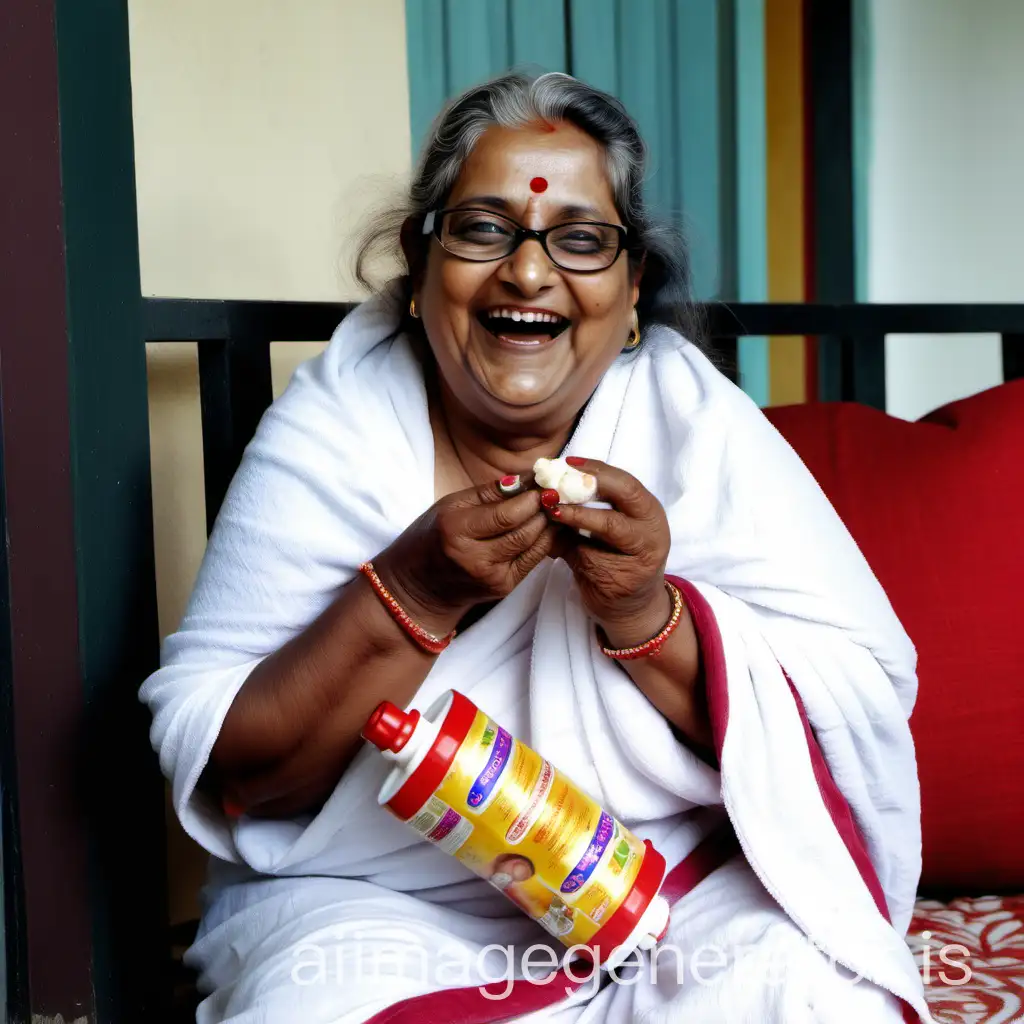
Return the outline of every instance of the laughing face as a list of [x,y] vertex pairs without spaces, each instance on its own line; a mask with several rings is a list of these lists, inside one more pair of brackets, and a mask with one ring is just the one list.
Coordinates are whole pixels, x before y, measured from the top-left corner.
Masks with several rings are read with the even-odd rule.
[[599,245],[618,246],[618,232],[587,225],[623,224],[614,203],[601,146],[583,131],[569,124],[520,129],[489,128],[478,142],[445,204],[446,210],[473,211],[447,215],[444,242],[432,237],[424,273],[414,295],[446,391],[470,417],[496,430],[544,430],[574,419],[628,339],[639,284],[625,250],[608,266],[588,273],[555,266],[538,239],[526,239],[506,257],[481,261],[458,256],[455,251],[485,253],[495,235],[505,235],[517,225],[536,231],[570,223],[575,227],[547,238],[560,263],[584,264]]

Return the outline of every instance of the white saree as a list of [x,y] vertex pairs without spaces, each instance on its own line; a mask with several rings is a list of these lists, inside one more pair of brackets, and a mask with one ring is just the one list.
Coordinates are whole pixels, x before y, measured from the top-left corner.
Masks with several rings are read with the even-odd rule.
[[[202,1023],[522,1019],[578,1024],[592,1021],[811,1022],[929,1020],[919,978],[904,941],[920,869],[919,791],[908,719],[916,694],[915,652],[863,557],[803,465],[751,401],[681,337],[666,328],[650,329],[638,353],[622,357],[604,376],[565,452],[601,459],[630,471],[664,504],[673,533],[668,571],[690,582],[699,605],[715,714],[720,772],[691,753],[618,665],[602,656],[567,565],[549,560],[439,657],[411,705],[422,708],[448,687],[461,690],[677,863],[727,814],[744,851],[676,904],[666,944],[677,958],[670,971],[639,965],[628,978],[550,996],[547,1005],[507,1002],[478,986],[523,969],[519,951],[547,937],[492,889],[377,806],[376,794],[387,767],[376,750],[362,749],[318,815],[282,821],[231,820],[195,790],[227,710],[254,666],[314,619],[358,570],[434,502],[433,444],[421,371],[386,296],[366,303],[344,320],[324,354],[302,366],[261,422],[218,517],[188,610],[140,695],[153,712],[152,738],[183,826],[215,859],[201,932],[189,955],[208,994],[198,1014]],[[854,823],[861,857],[838,825],[844,811]],[[445,1003],[416,1000],[443,989]]]

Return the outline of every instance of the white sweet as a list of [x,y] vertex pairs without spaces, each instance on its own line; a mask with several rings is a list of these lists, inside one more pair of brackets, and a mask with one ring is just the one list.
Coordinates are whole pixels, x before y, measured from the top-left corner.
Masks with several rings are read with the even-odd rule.
[[570,467],[570,472],[562,477],[557,488],[563,503],[572,504],[583,504],[593,500],[597,492],[597,482],[595,476],[584,473]]
[[535,463],[533,469],[537,485],[543,489],[556,488],[561,478],[571,469],[563,458],[550,459],[540,458]]
[[564,504],[584,504],[593,500],[597,492],[597,481],[595,477],[568,465],[564,458],[549,459],[541,458],[536,461],[533,468],[537,485],[544,489],[554,489],[558,491],[560,502]]

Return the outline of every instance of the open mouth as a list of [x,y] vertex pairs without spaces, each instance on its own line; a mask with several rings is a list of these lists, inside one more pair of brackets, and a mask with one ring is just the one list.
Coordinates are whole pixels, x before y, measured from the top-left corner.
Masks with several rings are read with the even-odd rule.
[[507,309],[483,310],[477,317],[482,326],[491,334],[498,339],[509,344],[526,347],[540,345],[549,342],[565,331],[571,324],[571,320],[554,313],[544,312],[529,312]]

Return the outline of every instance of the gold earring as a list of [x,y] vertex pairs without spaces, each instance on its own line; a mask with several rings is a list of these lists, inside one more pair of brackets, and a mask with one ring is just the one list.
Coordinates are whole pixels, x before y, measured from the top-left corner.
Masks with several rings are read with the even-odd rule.
[[634,306],[633,313],[633,324],[624,347],[624,351],[629,351],[633,350],[640,344],[641,336],[638,314]]
[[411,298],[409,305],[409,315],[413,318],[419,318],[418,316],[415,298]]

